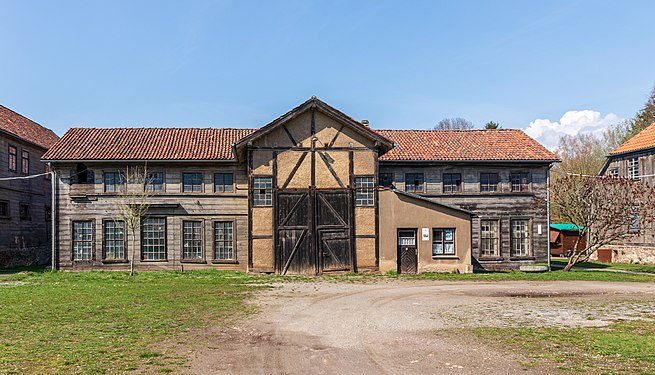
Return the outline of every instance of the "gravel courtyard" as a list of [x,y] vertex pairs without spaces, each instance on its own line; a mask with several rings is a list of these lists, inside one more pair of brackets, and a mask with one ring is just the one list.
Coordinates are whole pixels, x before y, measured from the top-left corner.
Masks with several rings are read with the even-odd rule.
[[371,283],[321,282],[309,283],[283,283],[258,293],[252,303],[259,307],[260,313],[244,323],[228,329],[216,327],[190,333],[185,342],[183,355],[191,357],[191,372],[200,374],[223,373],[295,374],[408,374],[553,373],[553,368],[541,365],[524,368],[522,354],[510,354],[488,343],[483,343],[470,334],[459,335],[457,329],[481,327],[541,327],[548,326],[595,327],[607,325],[616,320],[645,319],[655,316],[655,284],[637,283],[613,283],[586,281],[560,282],[533,282],[519,281],[497,282],[388,281]]

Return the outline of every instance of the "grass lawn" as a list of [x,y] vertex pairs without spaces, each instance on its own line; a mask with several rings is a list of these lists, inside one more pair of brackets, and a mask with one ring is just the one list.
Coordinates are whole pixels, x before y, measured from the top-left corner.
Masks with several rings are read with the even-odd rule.
[[531,362],[523,364],[527,368],[536,363],[543,363],[567,371],[610,374],[623,373],[655,374],[655,321],[618,321],[607,327],[597,328],[482,328],[474,329],[475,334],[482,340],[495,347],[500,347],[511,352],[518,352],[531,358]]
[[[576,267],[585,268],[610,269],[608,270],[620,270],[638,272],[652,273],[655,274],[655,265],[649,264],[635,264],[613,263],[589,262],[584,262],[576,265]],[[551,261],[553,265],[563,267],[567,264],[567,260],[565,259],[552,258]]]
[[0,277],[0,373],[119,373],[133,370],[137,373],[148,372],[171,372],[169,365],[184,363],[184,359],[169,358],[154,350],[152,345],[186,329],[208,324],[227,324],[253,311],[242,302],[257,285],[245,282],[248,277],[240,272],[194,271],[184,273],[172,272],[141,273],[131,278],[124,273],[113,272],[49,273],[23,273]]

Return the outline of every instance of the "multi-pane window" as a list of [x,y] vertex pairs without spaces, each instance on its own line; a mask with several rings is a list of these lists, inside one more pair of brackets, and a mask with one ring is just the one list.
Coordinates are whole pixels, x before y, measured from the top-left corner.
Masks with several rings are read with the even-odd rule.
[[92,221],[73,221],[73,260],[89,260],[92,258],[93,238],[93,226]]
[[511,222],[511,256],[526,256],[530,255],[530,238],[529,219],[512,219]]
[[272,177],[253,177],[253,206],[272,206]]
[[214,192],[233,192],[233,173],[214,173]]
[[115,220],[108,220],[103,223],[103,255],[105,260],[119,260],[126,259],[125,242],[125,230],[123,221]]
[[125,178],[123,173],[119,172],[104,172],[104,184],[105,192],[117,192],[123,189],[125,184]]
[[481,256],[495,257],[500,255],[499,250],[499,241],[500,239],[499,224],[498,220],[480,220],[480,248]]
[[183,221],[183,241],[182,258],[185,260],[195,260],[203,258],[202,247],[202,222],[198,221]]
[[14,146],[9,145],[11,146],[8,146],[8,167],[9,171],[17,172],[17,148]]
[[455,255],[455,229],[449,228],[451,229],[433,229],[432,256],[447,255]]
[[628,174],[628,178],[634,179],[639,177],[639,162],[638,158],[630,158],[632,159],[628,159],[628,168],[627,170]]
[[156,192],[163,192],[163,172],[151,172],[147,174],[145,183],[144,185],[145,191]]
[[424,179],[422,173],[405,173],[405,191],[407,192],[418,193],[423,192],[423,183]]
[[355,177],[355,202],[357,206],[374,206],[374,177]]
[[443,192],[448,193],[461,192],[461,174],[457,173],[443,173]]
[[392,187],[393,185],[393,173],[380,173],[379,176],[379,182],[380,186],[385,187]]
[[512,173],[510,176],[511,187],[511,191],[516,192],[525,192],[529,191],[529,173]]
[[497,173],[480,173],[480,192],[496,192],[498,189],[498,185],[499,177]]
[[141,224],[141,251],[143,260],[148,261],[166,260],[166,218],[143,218]]
[[29,174],[29,152],[26,150],[22,150],[21,155],[21,173],[25,174]]
[[183,173],[183,192],[202,192],[202,173]]
[[608,175],[611,177],[618,177],[619,175],[619,170],[618,168],[614,168],[609,170]]
[[10,213],[9,202],[7,201],[0,201],[0,218],[6,218],[10,217]]
[[235,256],[233,240],[233,222],[229,221],[223,222],[214,222],[214,252],[213,256],[215,260],[234,260]]
[[22,202],[19,206],[19,219],[24,221],[27,220],[31,220],[30,213],[30,208],[29,204],[23,203]]

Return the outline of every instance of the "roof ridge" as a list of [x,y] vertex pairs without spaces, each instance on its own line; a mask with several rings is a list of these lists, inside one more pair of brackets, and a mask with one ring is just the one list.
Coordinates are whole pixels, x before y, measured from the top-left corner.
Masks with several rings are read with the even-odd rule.
[[523,129],[515,128],[510,128],[506,129],[470,129],[466,130],[462,129],[374,129],[377,131],[406,131],[427,132],[487,132],[487,131],[491,132],[495,132],[514,131],[524,132]]

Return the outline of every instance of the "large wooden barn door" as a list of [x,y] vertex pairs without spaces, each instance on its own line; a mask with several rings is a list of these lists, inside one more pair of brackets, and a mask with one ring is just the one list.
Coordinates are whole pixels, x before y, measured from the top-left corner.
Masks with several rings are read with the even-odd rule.
[[340,271],[349,271],[353,270],[353,262],[351,228],[351,204],[352,200],[351,196],[347,190],[338,190],[334,191],[317,191],[316,196],[316,230],[318,242],[319,266],[323,272]]
[[280,274],[306,274],[313,275],[317,274],[316,255],[312,244],[313,238],[310,198],[309,191],[285,191],[277,193],[277,269]]
[[324,272],[343,271],[350,271],[354,269],[353,265],[351,221],[352,197],[348,190],[335,190],[319,191],[312,190],[285,190],[277,192],[277,269],[280,274],[304,274],[313,275]]

